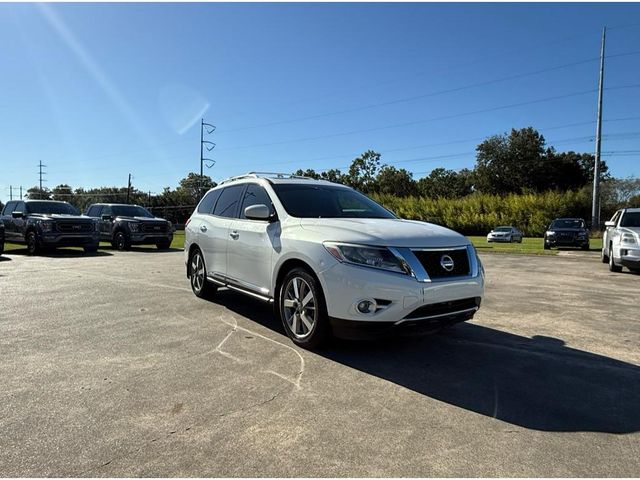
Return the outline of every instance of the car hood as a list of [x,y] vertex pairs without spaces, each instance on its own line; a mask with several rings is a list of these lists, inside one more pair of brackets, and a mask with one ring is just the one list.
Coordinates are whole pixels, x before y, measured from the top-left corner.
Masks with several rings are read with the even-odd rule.
[[162,222],[166,223],[167,221],[161,218],[156,217],[152,218],[146,217],[140,217],[122,216],[118,216],[115,218],[126,220],[143,222],[148,223],[152,222],[155,223]]
[[322,218],[320,219],[301,219],[300,224],[303,229],[319,234],[321,241],[333,241],[381,246],[418,248],[431,247],[448,247],[466,245],[470,244],[469,240],[459,233],[444,227],[425,222],[397,219],[386,219],[352,218],[346,219]]
[[86,217],[77,215],[57,214],[49,214],[35,213],[31,213],[28,217],[34,218],[38,218],[58,220],[65,220],[83,223],[86,222],[91,224],[92,220]]

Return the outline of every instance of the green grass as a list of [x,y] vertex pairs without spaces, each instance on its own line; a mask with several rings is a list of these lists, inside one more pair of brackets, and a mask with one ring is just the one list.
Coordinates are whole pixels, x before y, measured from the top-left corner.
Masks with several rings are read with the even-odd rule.
[[[468,237],[479,252],[513,253],[518,254],[551,255],[557,255],[558,249],[544,250],[542,238],[530,237],[523,238],[522,243],[488,243],[485,236],[471,236]],[[600,238],[592,238],[590,241],[590,249],[593,251],[601,249],[602,241]]]

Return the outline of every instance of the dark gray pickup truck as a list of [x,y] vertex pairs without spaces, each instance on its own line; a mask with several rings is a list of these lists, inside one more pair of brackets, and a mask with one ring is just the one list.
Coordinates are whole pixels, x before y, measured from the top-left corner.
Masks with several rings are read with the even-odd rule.
[[5,241],[7,242],[26,245],[29,254],[33,255],[39,253],[42,249],[71,246],[83,247],[86,252],[95,252],[99,244],[99,233],[96,222],[86,217],[80,216],[75,208],[66,202],[43,200],[19,200],[7,202],[0,217],[5,229]]
[[156,217],[142,206],[125,204],[109,204],[102,203],[89,205],[85,215],[99,221],[101,240],[111,242],[112,246],[119,250],[129,249],[131,245],[154,244],[160,249],[169,249],[173,239],[173,225],[169,221]]

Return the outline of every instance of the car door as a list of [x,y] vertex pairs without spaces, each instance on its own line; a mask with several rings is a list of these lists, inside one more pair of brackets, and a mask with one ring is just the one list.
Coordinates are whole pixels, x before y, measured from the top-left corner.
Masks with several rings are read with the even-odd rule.
[[611,255],[610,249],[610,245],[613,243],[616,231],[617,231],[617,226],[621,216],[623,210],[618,210],[611,219],[615,226],[606,227],[605,231],[603,235],[603,246],[608,255]]
[[227,276],[230,281],[243,288],[265,296],[272,295],[271,288],[271,267],[274,239],[279,233],[279,223],[268,220],[255,220],[247,219],[243,213],[248,206],[263,204],[268,206],[272,214],[275,212],[270,196],[260,184],[250,183],[244,192],[238,219],[233,221],[230,228],[227,255]]
[[4,207],[2,214],[2,221],[5,227],[5,241],[9,242],[13,240],[14,236],[12,232],[13,228],[12,215],[11,215],[15,208],[18,202],[16,201],[9,201]]
[[221,280],[225,278],[227,273],[227,248],[230,225],[237,216],[242,194],[246,184],[228,186],[221,190],[211,214],[199,212],[196,228],[198,228],[197,241],[203,253],[208,276]]
[[[18,201],[11,215],[10,221],[11,229],[11,234],[12,241],[17,242],[25,242],[25,235],[26,221],[25,217],[27,214],[27,209],[26,205],[24,201]],[[22,217],[18,218],[13,218],[13,215],[17,212],[22,212]]]
[[[97,214],[99,221],[99,227],[101,239],[107,241],[111,241],[113,237],[113,228],[115,223],[111,206],[107,205],[104,205],[98,208]],[[102,216],[104,215],[108,215],[110,219],[103,219]]]

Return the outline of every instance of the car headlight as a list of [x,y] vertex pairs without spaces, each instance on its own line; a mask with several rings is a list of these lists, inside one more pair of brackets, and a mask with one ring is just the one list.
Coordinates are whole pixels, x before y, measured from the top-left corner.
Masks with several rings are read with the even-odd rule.
[[638,243],[636,236],[632,233],[626,232],[628,233],[623,233],[621,237],[621,243],[628,245],[634,245]]
[[130,231],[133,232],[138,232],[140,227],[140,224],[138,223],[130,222],[129,225]]
[[347,263],[390,271],[410,275],[412,274],[411,269],[405,260],[397,256],[389,249],[385,247],[378,247],[358,245],[333,243],[334,242],[325,242],[323,244],[327,251],[340,262]]
[[545,234],[548,236],[555,236],[556,232],[552,231],[547,231]]

